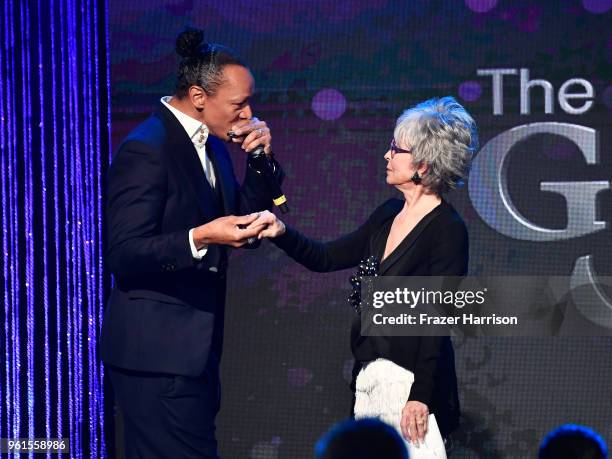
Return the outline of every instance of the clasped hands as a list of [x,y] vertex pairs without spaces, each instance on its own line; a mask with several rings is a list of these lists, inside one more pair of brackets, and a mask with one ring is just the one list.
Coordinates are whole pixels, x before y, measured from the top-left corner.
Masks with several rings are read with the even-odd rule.
[[247,243],[257,239],[277,237],[285,232],[285,225],[272,213],[266,210],[242,216],[232,216],[221,217],[194,229],[193,235],[194,243],[198,249],[206,245],[213,244],[217,244],[228,245],[234,247],[240,247]]

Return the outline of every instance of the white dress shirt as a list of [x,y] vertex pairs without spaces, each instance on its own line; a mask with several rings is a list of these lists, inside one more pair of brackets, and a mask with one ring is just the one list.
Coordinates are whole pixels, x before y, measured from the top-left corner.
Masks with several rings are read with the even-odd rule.
[[[206,152],[205,144],[209,133],[208,127],[200,121],[193,118],[170,105],[171,96],[165,96],[161,98],[161,102],[174,115],[185,130],[192,142],[196,150],[206,177],[211,186],[214,188],[216,183],[216,179],[213,166]],[[189,232],[189,242],[193,258],[199,260],[203,258],[208,250],[206,245],[198,251],[193,240],[193,227]]]

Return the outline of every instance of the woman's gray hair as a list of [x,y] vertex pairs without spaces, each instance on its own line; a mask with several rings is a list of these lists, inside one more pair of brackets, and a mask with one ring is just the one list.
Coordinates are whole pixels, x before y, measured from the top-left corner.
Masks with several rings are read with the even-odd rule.
[[472,158],[478,148],[478,139],[476,123],[463,107],[452,97],[448,96],[440,98],[432,98],[404,111],[397,121],[394,133],[395,142],[402,147],[411,149],[415,167],[424,164],[428,166],[427,171],[422,178],[422,184],[434,192],[440,194],[462,186],[468,174]]

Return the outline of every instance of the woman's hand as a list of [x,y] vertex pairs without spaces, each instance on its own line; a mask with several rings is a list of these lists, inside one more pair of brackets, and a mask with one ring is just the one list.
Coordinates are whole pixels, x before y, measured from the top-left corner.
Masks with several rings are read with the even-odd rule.
[[419,442],[423,442],[428,429],[428,419],[429,413],[427,404],[417,401],[408,401],[402,411],[401,420],[400,425],[404,438],[418,446]]
[[284,223],[276,217],[276,215],[267,210],[260,212],[258,218],[249,225],[246,229],[263,228],[259,233],[257,237],[261,239],[265,237],[274,238],[283,234],[284,234],[286,229]]

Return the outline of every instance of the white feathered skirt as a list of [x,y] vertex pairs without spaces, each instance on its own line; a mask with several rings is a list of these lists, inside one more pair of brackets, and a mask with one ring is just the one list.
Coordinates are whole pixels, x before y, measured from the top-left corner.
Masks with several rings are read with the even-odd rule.
[[[382,358],[364,364],[356,379],[356,397],[354,412],[356,419],[371,417],[377,418],[393,427],[402,435],[400,426],[402,410],[407,402],[411,387],[414,381],[414,373],[388,360]],[[428,430],[425,436],[424,442],[417,447],[404,439],[411,459],[427,459],[431,458],[446,459],[446,453],[443,440],[434,415],[430,413],[428,423]]]

